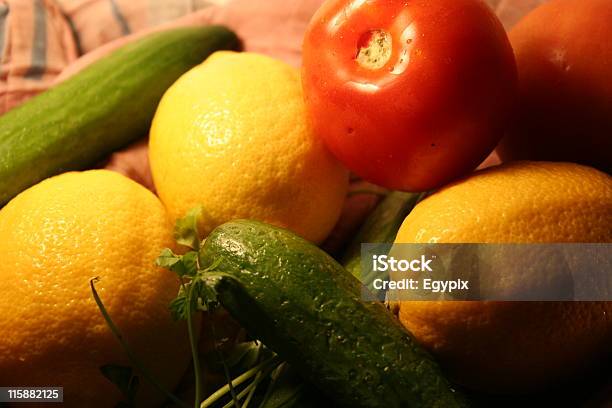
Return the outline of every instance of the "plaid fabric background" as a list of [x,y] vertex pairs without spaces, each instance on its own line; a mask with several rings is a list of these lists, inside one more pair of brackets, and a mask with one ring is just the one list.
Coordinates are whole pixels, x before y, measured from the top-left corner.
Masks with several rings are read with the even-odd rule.
[[[55,77],[67,66],[81,55],[122,36],[161,24],[211,6],[225,4],[236,0],[0,0],[0,114],[50,87]],[[488,0],[489,4],[494,7],[506,26],[511,27],[524,13],[546,0]],[[268,0],[251,0],[247,6],[265,8]],[[299,8],[300,0],[287,0],[287,7]],[[269,11],[274,16],[274,10]]]
[[48,85],[52,80],[64,67],[78,57],[71,31],[58,6],[44,0],[0,0],[0,113],[9,109],[24,100],[46,89]]
[[101,45],[119,37],[167,22],[209,6],[223,4],[227,0],[55,0],[61,8],[73,29],[78,50],[82,53],[88,52]]
[[83,54],[117,38],[145,28],[160,24],[209,6],[226,2],[223,0],[0,0],[0,114],[50,87],[54,79],[64,68]]

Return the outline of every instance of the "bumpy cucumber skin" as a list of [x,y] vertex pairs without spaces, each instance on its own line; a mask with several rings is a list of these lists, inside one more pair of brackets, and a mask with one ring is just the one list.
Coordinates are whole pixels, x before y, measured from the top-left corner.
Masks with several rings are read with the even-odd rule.
[[349,407],[452,407],[465,406],[461,397],[452,389],[429,354],[417,345],[412,337],[380,303],[361,301],[361,283],[323,251],[289,231],[254,221],[239,220],[227,223],[214,230],[206,240],[201,252],[203,264],[208,265],[221,258],[218,270],[234,277],[220,279],[217,285],[220,302],[250,333],[260,339],[298,370],[301,374],[341,405]]
[[183,28],[156,33],[119,49],[58,86],[41,94],[17,108],[0,117],[0,207],[20,192],[46,178],[70,170],[77,170],[91,167],[108,154],[147,134],[157,106],[166,89],[185,72],[201,62],[214,51],[222,49],[238,49],[239,42],[235,34],[222,26]]
[[410,193],[393,191],[385,196],[366,219],[355,237],[348,246],[343,255],[341,262],[345,269],[358,279],[362,280],[361,265],[361,243],[393,243],[400,227],[404,220],[422,196],[420,193]]

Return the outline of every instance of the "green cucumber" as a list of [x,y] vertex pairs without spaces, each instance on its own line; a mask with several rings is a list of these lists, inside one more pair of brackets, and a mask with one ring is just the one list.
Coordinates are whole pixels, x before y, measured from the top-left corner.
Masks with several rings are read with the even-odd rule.
[[341,259],[341,264],[354,276],[361,281],[372,290],[371,283],[367,276],[362,276],[361,259],[361,243],[392,243],[395,239],[397,232],[406,217],[412,210],[423,194],[419,193],[410,193],[394,191],[388,194],[375,208],[369,216],[365,220],[355,237],[348,246]]
[[220,276],[215,285],[219,301],[248,331],[290,363],[305,378],[342,406],[355,407],[464,407],[462,398],[451,387],[430,355],[421,348],[397,320],[378,302],[361,301],[362,285],[336,261],[316,246],[286,230],[251,220],[238,220],[219,226],[207,238],[200,252],[202,265],[219,264],[216,268]]
[[75,76],[0,117],[0,207],[23,190],[46,178],[65,171],[84,169],[93,165],[110,153],[147,134],[158,103],[164,93],[182,74],[201,62],[209,55],[218,49],[237,49],[239,42],[235,34],[222,26],[182,28],[153,34],[119,49],[107,57],[96,62]]

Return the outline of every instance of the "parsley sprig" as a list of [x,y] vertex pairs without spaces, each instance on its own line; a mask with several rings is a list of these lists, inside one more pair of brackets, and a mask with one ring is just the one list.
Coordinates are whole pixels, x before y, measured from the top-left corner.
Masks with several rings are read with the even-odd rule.
[[[112,319],[104,305],[94,285],[101,279],[98,276],[90,279],[90,287],[95,301],[106,323],[113,335],[118,341],[131,362],[145,379],[159,391],[175,403],[182,407],[189,407],[185,403],[161,385],[128,344],[123,335]],[[135,403],[135,396],[139,383],[138,377],[133,375],[133,370],[129,367],[113,365],[105,365],[99,368],[102,374],[119,388],[125,396],[126,400],[119,403],[116,408],[133,407]]]
[[202,214],[202,207],[197,207],[188,212],[186,216],[176,222],[174,236],[177,244],[187,247],[189,251],[182,255],[178,255],[168,248],[164,249],[155,262],[159,266],[168,269],[176,274],[180,280],[180,287],[178,295],[170,304],[170,312],[175,320],[187,320],[188,331],[194,369],[195,385],[195,408],[199,407],[202,399],[201,382],[202,384],[201,370],[193,317],[198,311],[210,311],[218,306],[217,293],[215,289],[215,283],[223,274],[215,271],[222,260],[218,259],[207,267],[202,267],[200,260],[200,252],[202,243],[199,238],[198,224]]
[[[175,320],[186,320],[193,362],[195,387],[195,408],[207,408],[215,406],[247,408],[256,403],[259,408],[279,408],[289,406],[303,392],[303,382],[288,383],[288,366],[274,353],[257,340],[237,342],[229,353],[225,356],[218,347],[214,325],[211,320],[211,333],[216,354],[223,368],[227,383],[202,401],[202,371],[196,336],[195,315],[200,312],[212,313],[219,305],[216,285],[221,278],[235,279],[234,277],[219,270],[223,258],[216,259],[212,264],[204,266],[201,262],[201,254],[203,243],[199,237],[198,225],[203,213],[202,208],[197,207],[175,223],[174,238],[179,245],[188,249],[180,255],[169,248],[164,248],[155,262],[158,266],[174,272],[180,281],[179,292],[169,305],[170,313]],[[98,278],[93,278],[90,283],[94,298],[109,327],[122,346],[132,364],[142,374],[144,378],[180,407],[188,407],[185,403],[161,386],[132,351],[106,310],[95,288]],[[139,382],[130,367],[104,366],[100,368],[104,375],[118,386],[127,399],[116,408],[133,407]],[[233,379],[231,373],[237,373]],[[285,380],[278,381],[284,376]]]

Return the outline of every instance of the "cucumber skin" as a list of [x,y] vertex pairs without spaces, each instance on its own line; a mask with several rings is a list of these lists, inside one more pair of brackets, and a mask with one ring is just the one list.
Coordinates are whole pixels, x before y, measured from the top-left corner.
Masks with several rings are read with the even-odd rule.
[[393,243],[400,227],[406,217],[414,207],[423,194],[392,191],[383,198],[364,222],[355,237],[348,246],[344,252],[341,261],[343,267],[359,280],[363,280],[361,264],[361,243]]
[[0,207],[22,191],[48,177],[70,170],[80,170],[94,165],[110,153],[147,134],[157,106],[164,93],[182,74],[201,62],[209,55],[218,49],[237,49],[240,43],[233,32],[219,25],[207,27],[183,28],[156,33],[121,48],[59,85],[35,97],[22,105],[0,117]]
[[286,230],[250,220],[237,220],[225,224],[215,229],[205,241],[201,254],[203,265],[211,265],[217,258],[222,260],[217,270],[233,276],[219,279],[216,286],[220,302],[252,335],[256,336],[298,370],[303,377],[317,386],[340,405],[351,407],[452,407],[465,406],[462,397],[452,389],[429,354],[420,347],[398,321],[379,303],[360,300],[362,285],[328,255],[314,245]]

